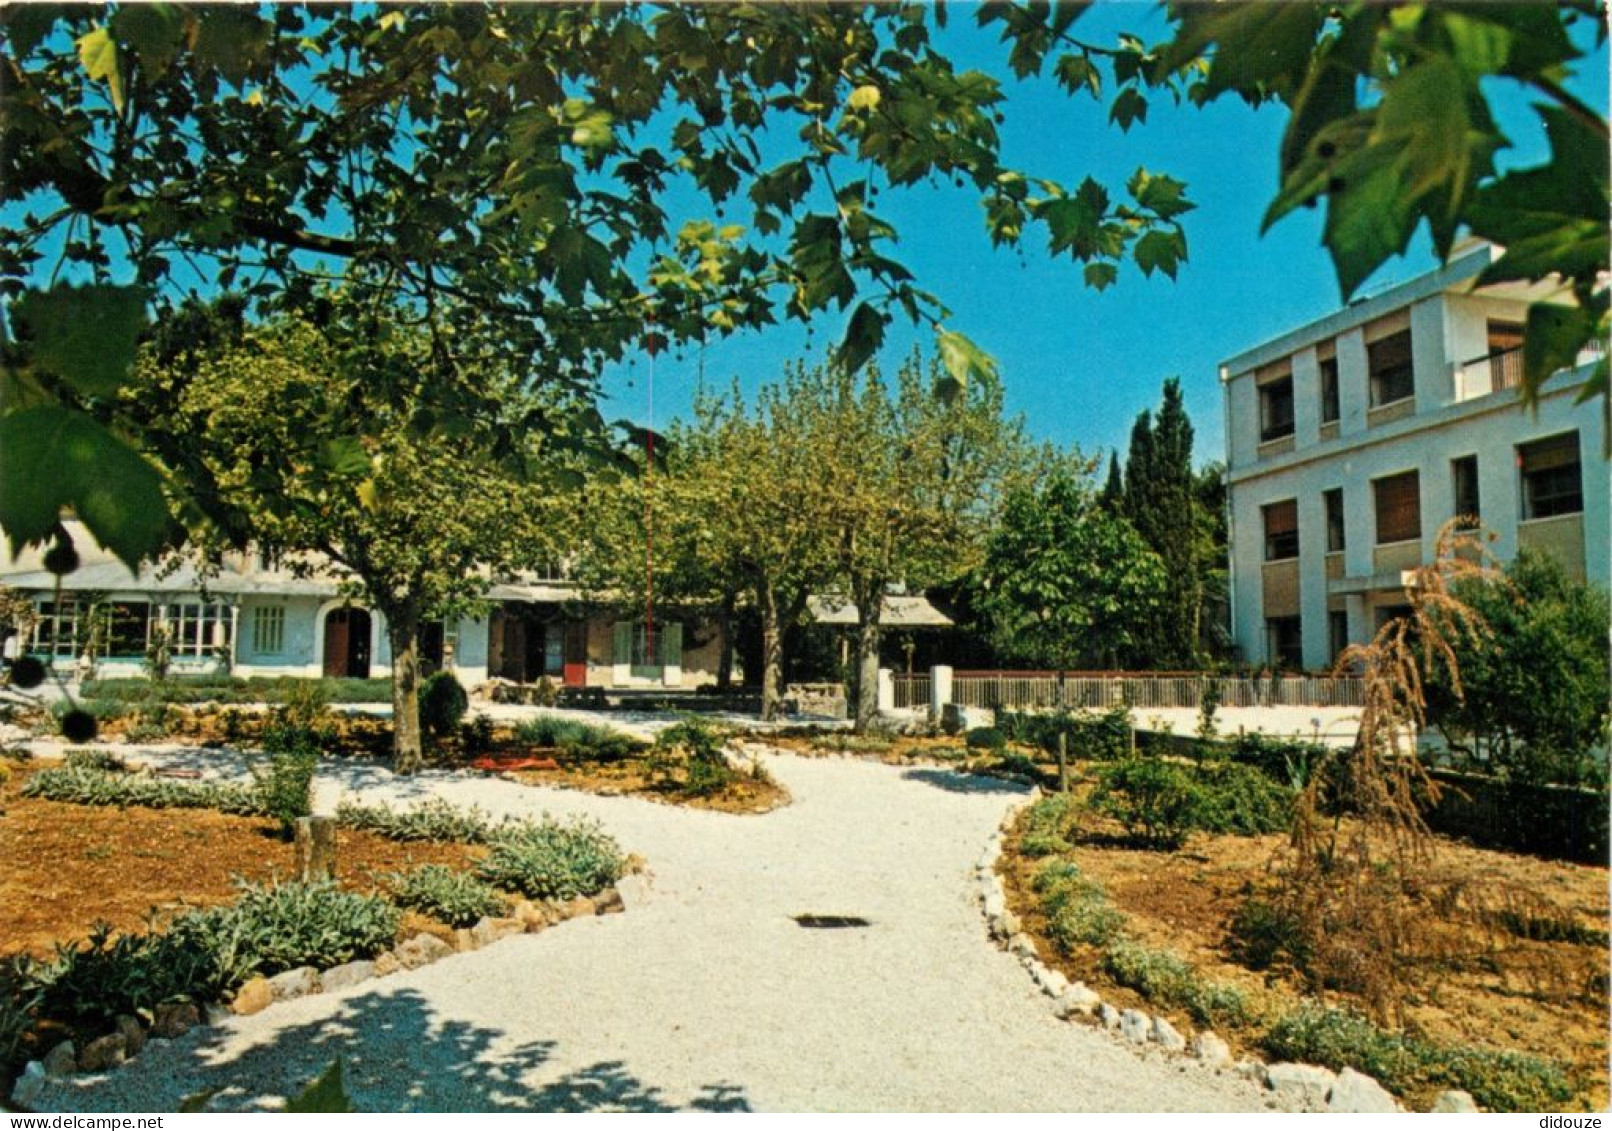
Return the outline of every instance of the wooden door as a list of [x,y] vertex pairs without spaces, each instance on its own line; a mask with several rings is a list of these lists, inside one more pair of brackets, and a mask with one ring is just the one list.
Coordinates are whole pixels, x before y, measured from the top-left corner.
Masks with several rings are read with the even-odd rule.
[[570,687],[584,687],[587,682],[587,663],[586,659],[587,627],[586,622],[573,622],[565,624],[563,678],[564,685]]

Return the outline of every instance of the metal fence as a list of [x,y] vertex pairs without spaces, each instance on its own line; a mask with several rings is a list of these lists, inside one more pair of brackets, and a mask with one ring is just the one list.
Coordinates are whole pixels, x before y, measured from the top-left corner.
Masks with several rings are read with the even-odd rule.
[[[1361,679],[1323,676],[1224,677],[1195,673],[1080,673],[1065,673],[1062,703],[1070,708],[1104,709],[1126,705],[1136,709],[1199,708],[1210,683],[1218,684],[1220,706],[1227,707],[1309,706],[1324,707],[1357,707],[1362,704],[1363,688]],[[957,671],[953,678],[953,700],[960,705],[1012,710],[1051,709],[1060,706],[1058,676],[1053,672]],[[929,677],[897,677],[896,705],[903,706],[901,680],[923,679],[923,695],[905,705],[920,705],[928,701]]]
[[893,675],[894,706],[899,709],[916,708],[927,708],[930,704],[932,680],[930,674],[919,674],[897,673]]

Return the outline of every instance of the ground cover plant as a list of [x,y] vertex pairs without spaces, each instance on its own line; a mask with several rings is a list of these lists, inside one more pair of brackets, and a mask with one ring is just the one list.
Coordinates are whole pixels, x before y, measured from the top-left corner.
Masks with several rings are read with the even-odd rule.
[[1003,869],[1013,908],[1064,974],[1098,986],[1106,999],[1170,1016],[1181,1029],[1212,1028],[1238,1049],[1271,1061],[1289,1059],[1367,1071],[1411,1105],[1425,1105],[1446,1087],[1468,1090],[1485,1109],[1526,1110],[1601,1107],[1607,1100],[1606,1049],[1608,884],[1606,868],[1519,856],[1440,839],[1414,906],[1425,922],[1405,955],[1409,986],[1402,1019],[1372,1019],[1370,996],[1349,985],[1318,983],[1309,971],[1308,939],[1279,900],[1280,876],[1271,868],[1287,849],[1286,836],[1193,829],[1179,850],[1147,845],[1093,800],[1107,764],[1079,762],[1071,795],[1050,794],[1026,809],[1010,838]]

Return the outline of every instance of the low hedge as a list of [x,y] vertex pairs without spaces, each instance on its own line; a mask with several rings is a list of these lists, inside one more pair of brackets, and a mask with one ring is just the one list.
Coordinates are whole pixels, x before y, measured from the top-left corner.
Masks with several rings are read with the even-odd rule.
[[1125,757],[1131,750],[1133,720],[1128,708],[1121,707],[1101,713],[1090,711],[1062,712],[1003,712],[998,717],[997,728],[1011,741],[1036,747],[1051,755],[1057,755],[1059,734],[1065,735],[1068,758],[1109,761]]
[[140,678],[117,678],[85,681],[79,690],[83,698],[111,702],[148,703],[153,702],[176,703],[284,703],[306,691],[310,684],[318,687],[325,701],[335,703],[375,703],[392,701],[391,679],[324,678],[316,680],[298,677],[177,676],[162,681]]
[[28,797],[78,804],[125,807],[130,805],[151,808],[205,808],[241,816],[264,816],[270,813],[262,792],[254,786],[211,781],[184,781],[165,779],[143,774],[113,772],[81,766],[64,766],[45,769],[33,774],[23,785],[21,793]]

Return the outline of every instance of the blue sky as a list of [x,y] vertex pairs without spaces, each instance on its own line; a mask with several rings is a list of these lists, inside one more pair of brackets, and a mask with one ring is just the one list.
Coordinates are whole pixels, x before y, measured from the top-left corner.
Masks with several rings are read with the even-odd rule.
[[[991,247],[974,192],[950,187],[883,193],[880,206],[903,234],[898,256],[954,310],[951,323],[999,360],[1010,410],[1023,413],[1034,436],[1088,452],[1125,445],[1136,413],[1157,404],[1162,380],[1179,375],[1195,430],[1198,462],[1222,457],[1224,432],[1217,366],[1222,359],[1336,309],[1341,299],[1333,268],[1320,242],[1323,210],[1299,211],[1260,236],[1260,218],[1277,188],[1277,150],[1286,115],[1278,105],[1254,110],[1230,96],[1202,109],[1153,98],[1147,121],[1124,133],[1106,120],[1106,105],[1067,96],[1049,80],[1013,81],[995,32],[976,29],[969,4],[957,4],[942,42],[956,62],[1000,76],[1008,96],[1003,132],[1006,162],[1073,187],[1088,173],[1117,190],[1138,165],[1185,180],[1197,209],[1185,217],[1191,258],[1174,282],[1127,267],[1116,285],[1099,294],[1081,284],[1079,263],[1049,258],[1039,231],[1020,253]],[[792,324],[717,342],[677,359],[665,354],[655,361],[655,422],[687,412],[699,377],[724,389],[735,376],[748,392],[780,373],[786,359],[822,356],[843,330],[844,314],[821,318],[808,346],[805,328]],[[1082,38],[1109,43],[1119,30],[1132,30],[1154,43],[1166,30],[1156,5],[1112,0],[1100,4],[1075,26]],[[1549,151],[1525,98],[1497,83],[1495,112],[1515,148],[1500,156],[1504,164],[1533,164]],[[606,415],[646,419],[647,358],[606,373]],[[1389,262],[1361,291],[1366,294],[1424,271],[1436,262],[1423,230],[1405,258]],[[1574,91],[1592,105],[1607,106],[1605,49],[1581,61]],[[896,324],[879,359],[892,367],[917,344],[930,348],[930,332]]]

